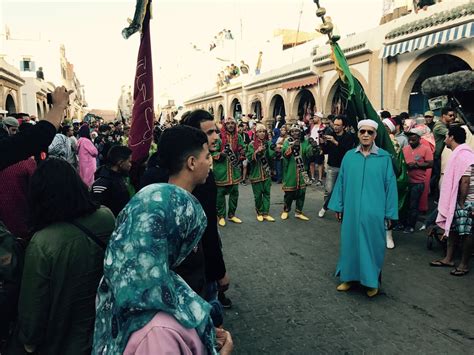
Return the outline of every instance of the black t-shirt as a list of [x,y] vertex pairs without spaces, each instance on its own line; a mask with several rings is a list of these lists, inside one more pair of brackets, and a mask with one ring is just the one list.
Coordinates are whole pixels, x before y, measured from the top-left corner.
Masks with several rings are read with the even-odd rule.
[[322,145],[324,154],[328,154],[328,162],[327,162],[329,166],[338,168],[341,166],[342,160],[347,151],[355,147],[355,140],[353,135],[349,133],[345,132],[340,136],[333,133],[332,135],[338,143],[337,147],[335,144],[328,142]]

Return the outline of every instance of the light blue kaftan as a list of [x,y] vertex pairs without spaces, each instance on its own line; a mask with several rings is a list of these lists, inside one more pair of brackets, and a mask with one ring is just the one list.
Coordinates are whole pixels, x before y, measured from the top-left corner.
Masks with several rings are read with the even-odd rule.
[[389,153],[374,144],[370,154],[366,157],[359,151],[360,147],[348,151],[344,157],[329,204],[329,209],[338,212],[343,212],[341,235],[340,255],[336,273],[343,282],[358,281],[363,285],[372,288],[379,288],[379,277],[385,256],[386,242],[385,219],[398,220],[398,201],[396,179],[393,169],[392,159]]

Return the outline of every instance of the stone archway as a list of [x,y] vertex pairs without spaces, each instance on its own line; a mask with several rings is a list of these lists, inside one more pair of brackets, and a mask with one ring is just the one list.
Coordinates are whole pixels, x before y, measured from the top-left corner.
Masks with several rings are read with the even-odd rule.
[[276,94],[271,98],[270,102],[268,115],[271,116],[272,119],[279,115],[283,117],[284,118],[286,117],[285,102],[283,98],[280,94]]
[[307,89],[301,89],[296,96],[293,102],[291,111],[292,113],[292,117],[296,117],[298,121],[299,120],[309,120],[312,116],[312,114],[316,111],[315,98],[311,91]]
[[437,54],[430,57],[417,66],[406,81],[405,86],[402,91],[404,94],[401,98],[401,108],[408,108],[408,112],[411,116],[422,115],[425,111],[429,110],[428,99],[421,91],[421,85],[425,79],[436,76],[452,73],[463,70],[472,70],[471,66],[464,60],[454,55],[442,53],[444,54]]
[[262,104],[260,100],[256,100],[252,102],[251,105],[250,113],[255,115],[255,118],[259,120],[263,117],[263,111]]
[[16,113],[17,113],[17,111],[15,101],[12,95],[10,94],[8,94],[5,101],[5,110],[8,111],[9,114]]
[[215,117],[216,119],[220,121],[225,118],[225,114],[223,105],[221,104],[218,105],[217,113],[217,117]]
[[208,112],[212,115],[214,116],[214,108],[212,105],[208,107]]
[[44,113],[42,112],[42,108],[39,102],[37,102],[36,106],[37,112],[37,116],[38,118],[42,118],[44,117]]
[[242,112],[242,107],[240,102],[238,98],[234,98],[231,103],[230,109],[231,115],[234,119],[240,119]]
[[46,101],[43,101],[43,117],[45,116],[48,111],[48,107],[47,106]]
[[448,55],[464,61],[472,70],[473,64],[472,53],[467,49],[461,46],[451,45],[445,45],[447,46],[437,47],[420,54],[407,68],[401,78],[395,92],[396,94],[394,105],[395,108],[401,111],[408,111],[409,97],[412,89],[423,67],[422,67],[425,62],[431,58],[440,55]]

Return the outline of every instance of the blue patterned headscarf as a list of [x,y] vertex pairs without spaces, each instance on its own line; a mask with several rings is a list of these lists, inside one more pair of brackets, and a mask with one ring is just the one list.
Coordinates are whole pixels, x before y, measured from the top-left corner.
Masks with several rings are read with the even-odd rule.
[[207,225],[207,220],[201,205],[190,193],[179,187],[169,184],[154,184],[148,186],[135,195],[119,215],[115,230],[111,237],[105,254],[104,269],[104,276],[99,285],[97,311],[94,337],[93,354],[122,354],[132,333],[142,328],[160,311],[170,314],[182,325],[187,328],[195,328],[210,354],[216,354],[214,329],[209,314],[211,306],[194,292],[181,277],[173,271],[197,245]]

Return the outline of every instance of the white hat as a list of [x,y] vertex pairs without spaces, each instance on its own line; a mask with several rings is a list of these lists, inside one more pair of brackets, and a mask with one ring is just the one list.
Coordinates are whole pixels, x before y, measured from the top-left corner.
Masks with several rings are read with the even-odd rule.
[[369,119],[365,119],[358,122],[358,128],[359,130],[362,126],[366,126],[373,127],[375,129],[379,128],[378,127],[378,123],[373,120]]
[[391,130],[389,131],[393,133],[396,129],[395,125],[393,123],[390,119],[387,118],[383,120],[382,123],[386,125],[386,126]]
[[322,119],[323,117],[324,119],[324,117],[323,113],[319,112],[315,112],[313,116],[316,116]]

